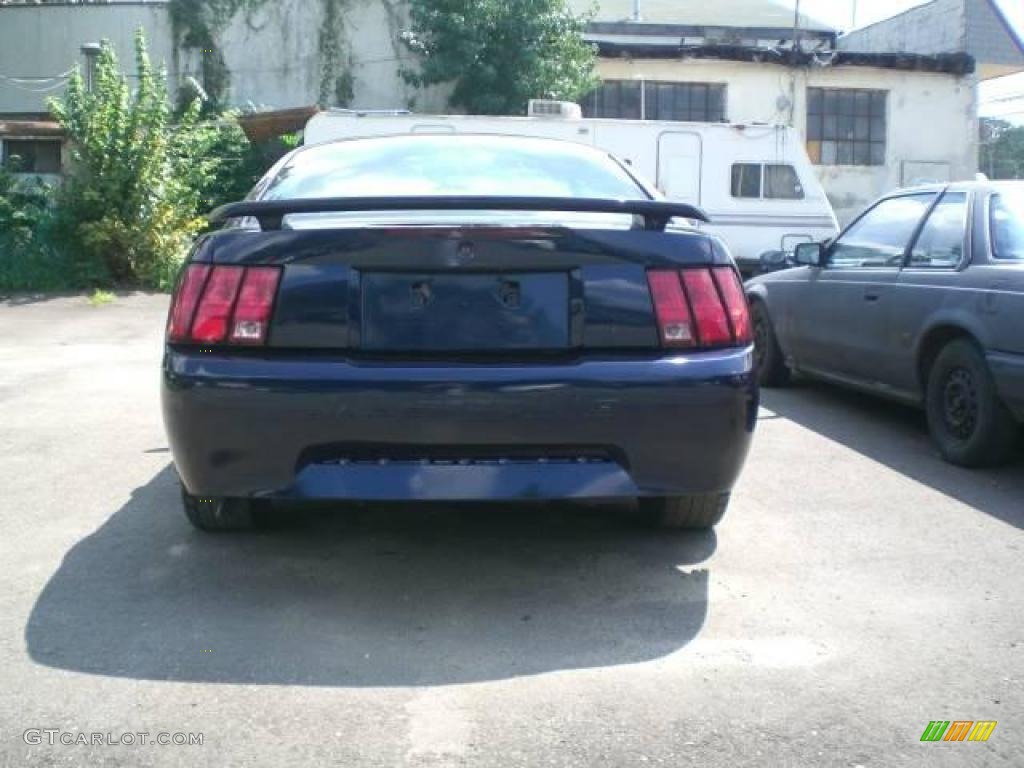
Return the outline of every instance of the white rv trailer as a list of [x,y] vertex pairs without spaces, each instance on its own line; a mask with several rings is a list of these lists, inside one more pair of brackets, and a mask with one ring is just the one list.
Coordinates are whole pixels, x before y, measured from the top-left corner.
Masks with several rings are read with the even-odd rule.
[[507,117],[411,114],[404,112],[367,112],[332,110],[316,114],[306,125],[304,140],[307,145],[339,139],[411,133],[483,133],[555,138],[594,145],[627,163],[636,174],[659,189],[667,198],[700,205],[709,215],[712,223],[701,226],[725,239],[744,274],[758,272],[762,265],[780,262],[798,243],[834,237],[839,232],[836,217],[796,132],[790,127],[755,124],[723,124],[580,118],[578,105],[556,102],[530,102],[530,117]]

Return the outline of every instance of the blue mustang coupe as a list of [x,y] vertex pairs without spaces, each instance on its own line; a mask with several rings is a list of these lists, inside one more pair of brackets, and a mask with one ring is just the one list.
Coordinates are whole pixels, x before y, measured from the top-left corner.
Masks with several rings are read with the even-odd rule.
[[344,141],[301,148],[277,163],[245,201],[222,207],[210,219],[224,226],[196,242],[176,288],[167,328],[162,383],[164,417],[190,522],[206,531],[250,526],[255,502],[276,500],[471,500],[637,498],[665,527],[710,528],[720,520],[748,452],[758,403],[749,311],[735,265],[721,241],[683,223],[706,218],[693,206],[665,201],[611,157],[586,146],[560,141],[501,136],[412,135]]

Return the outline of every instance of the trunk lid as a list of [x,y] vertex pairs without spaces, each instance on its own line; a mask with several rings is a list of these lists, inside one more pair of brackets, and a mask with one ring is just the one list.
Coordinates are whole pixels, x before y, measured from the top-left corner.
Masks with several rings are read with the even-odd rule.
[[654,231],[635,229],[572,229],[561,227],[461,227],[444,226],[254,231],[232,227],[209,235],[198,242],[192,261],[225,264],[272,264],[284,266],[269,335],[268,348],[337,350],[374,356],[511,355],[530,353],[563,353],[585,349],[630,350],[659,348],[659,337],[646,275],[649,269],[732,263],[720,242],[694,230]]

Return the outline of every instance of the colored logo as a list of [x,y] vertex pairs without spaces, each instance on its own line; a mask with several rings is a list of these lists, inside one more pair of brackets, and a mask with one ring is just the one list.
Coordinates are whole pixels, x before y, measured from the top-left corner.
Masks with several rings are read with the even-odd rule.
[[978,741],[983,742],[988,740],[997,725],[997,721],[930,721],[922,734],[920,741],[925,742],[950,741]]

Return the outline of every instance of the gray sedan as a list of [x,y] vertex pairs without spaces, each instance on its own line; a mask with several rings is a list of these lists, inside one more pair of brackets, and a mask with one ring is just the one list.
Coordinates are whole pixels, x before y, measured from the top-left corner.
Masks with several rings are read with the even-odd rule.
[[759,378],[764,386],[780,386],[797,372],[924,406],[933,439],[946,461],[967,466],[993,464],[1007,457],[1024,417],[1024,182],[974,182],[903,190],[879,199],[830,244],[806,243],[796,248],[797,267],[757,277],[746,284],[754,318]]

